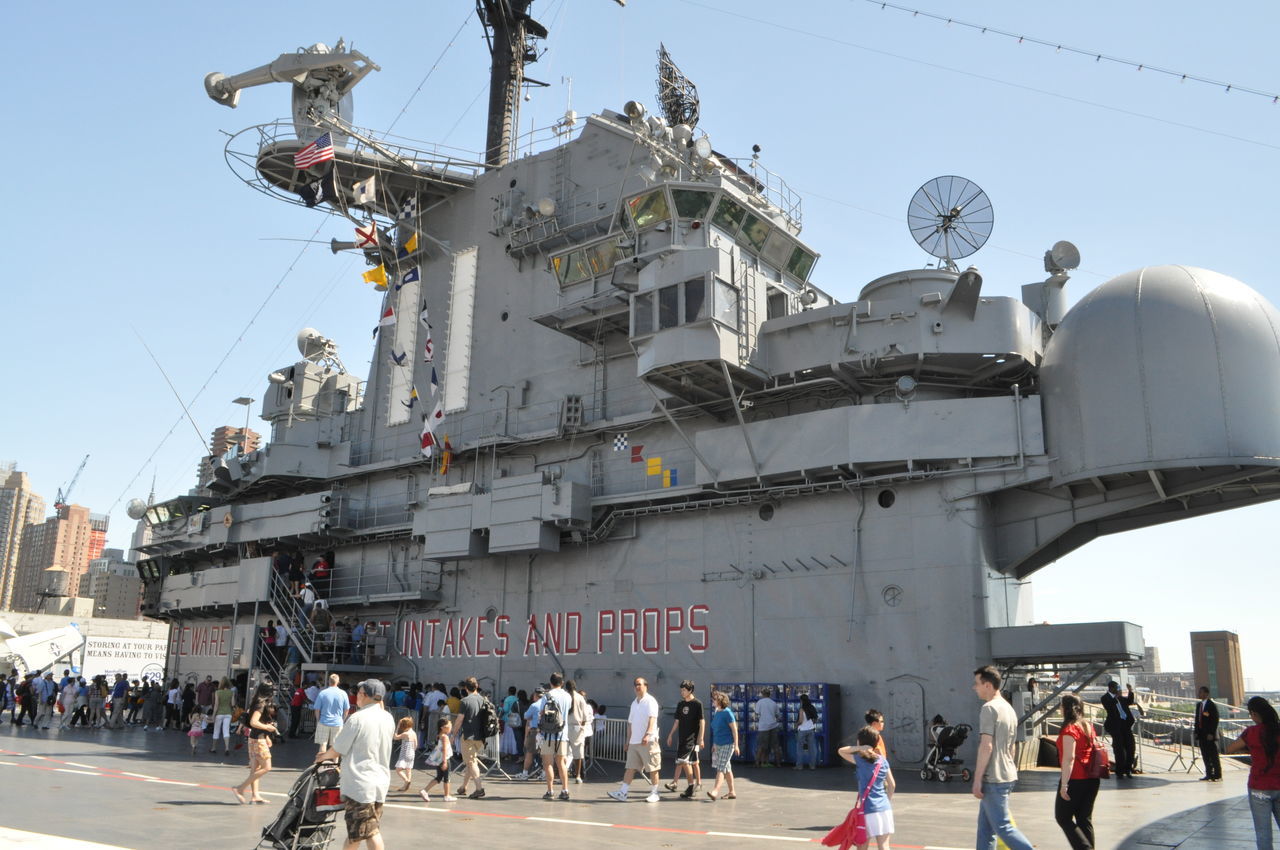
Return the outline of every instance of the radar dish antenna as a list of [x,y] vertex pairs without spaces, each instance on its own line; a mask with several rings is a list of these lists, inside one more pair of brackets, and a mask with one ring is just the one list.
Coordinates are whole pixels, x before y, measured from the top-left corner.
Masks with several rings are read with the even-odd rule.
[[696,87],[675,64],[664,45],[660,43],[657,68],[658,74],[658,99],[663,115],[670,126],[674,127],[682,124],[692,128],[697,125],[699,118],[699,101]]
[[968,256],[979,250],[989,238],[994,222],[993,208],[985,192],[973,182],[961,177],[950,175],[937,177],[925,183],[913,196],[909,205],[907,222],[912,236],[925,251],[943,261],[943,267],[954,271],[958,269],[954,261]]

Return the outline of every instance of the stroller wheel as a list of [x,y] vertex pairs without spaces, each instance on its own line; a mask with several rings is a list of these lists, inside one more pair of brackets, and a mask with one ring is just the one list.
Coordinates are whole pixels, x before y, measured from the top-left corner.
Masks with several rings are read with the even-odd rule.
[[933,775],[931,769],[927,767],[921,768],[919,775],[921,779],[925,781],[931,780]]
[[938,781],[944,783],[949,782],[950,778],[950,775],[945,768],[941,769],[937,772],[937,777]]
[[972,772],[966,768],[962,770],[960,775],[962,780],[966,783],[972,781]]

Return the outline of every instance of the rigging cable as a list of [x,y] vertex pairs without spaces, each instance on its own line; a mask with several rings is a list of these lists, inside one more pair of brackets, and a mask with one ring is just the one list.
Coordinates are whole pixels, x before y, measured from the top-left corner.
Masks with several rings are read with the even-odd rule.
[[685,4],[781,30],[837,44],[846,47],[985,81],[1005,86],[1126,115],[1275,150],[1280,150],[1280,145],[1168,119],[1145,113],[1109,105],[961,69],[935,63],[845,40],[823,33],[817,33],[780,23],[746,15],[696,0],[682,0]]
[[402,108],[399,113],[384,133],[389,134],[423,88],[425,84],[471,19],[476,11],[472,9],[442,51]]
[[[247,333],[288,278],[308,248],[309,244],[304,244],[277,282],[271,289],[201,386],[189,401],[193,404],[199,398],[244,338]],[[111,512],[125,496],[138,478],[159,452],[172,434],[186,417],[180,416],[148,456],[137,472],[129,481],[109,507],[107,513]],[[315,229],[308,241],[316,237],[324,225],[327,215]],[[205,444],[201,435],[201,445]]]
[[1223,89],[1227,93],[1235,91],[1268,98],[1273,104],[1280,103],[1280,94],[1269,92],[1159,67],[1133,60],[1112,56],[1096,51],[1078,48],[1038,38],[1018,34],[937,14],[898,5],[880,0],[864,0],[883,9],[889,8],[909,13],[914,17],[923,17],[976,30],[983,34],[990,33],[1015,40],[1020,44],[1026,42],[1053,48],[1058,52],[1066,52],[1092,58],[1097,62],[1105,61],[1130,67],[1138,71],[1148,71],[1178,78],[1182,82],[1191,81]]

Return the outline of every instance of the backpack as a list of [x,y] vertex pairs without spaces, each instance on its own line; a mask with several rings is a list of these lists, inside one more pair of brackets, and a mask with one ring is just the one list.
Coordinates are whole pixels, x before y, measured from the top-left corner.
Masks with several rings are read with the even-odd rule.
[[477,712],[476,721],[482,740],[498,735],[500,731],[500,722],[496,708],[491,701],[486,698],[483,702],[481,709]]
[[564,715],[556,700],[552,698],[550,694],[545,694],[544,699],[544,704],[540,715],[539,730],[545,738],[559,736],[564,729],[565,721]]

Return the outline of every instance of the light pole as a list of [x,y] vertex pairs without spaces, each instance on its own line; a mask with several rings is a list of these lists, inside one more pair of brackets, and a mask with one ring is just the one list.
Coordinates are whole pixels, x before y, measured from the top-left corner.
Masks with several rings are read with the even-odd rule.
[[244,406],[246,411],[244,428],[240,436],[240,453],[242,457],[247,454],[248,434],[250,411],[250,406],[254,403],[255,399],[247,397],[239,397],[233,400],[233,403]]

